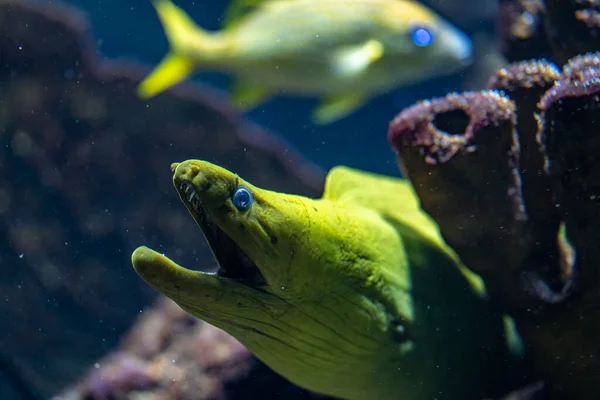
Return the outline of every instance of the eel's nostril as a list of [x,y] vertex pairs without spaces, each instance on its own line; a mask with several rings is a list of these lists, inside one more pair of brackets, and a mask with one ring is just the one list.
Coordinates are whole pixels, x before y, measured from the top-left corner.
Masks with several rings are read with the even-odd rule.
[[180,163],[175,163],[171,164],[171,169],[174,170],[174,179],[177,181],[192,182],[199,172],[200,168],[192,163],[187,161]]

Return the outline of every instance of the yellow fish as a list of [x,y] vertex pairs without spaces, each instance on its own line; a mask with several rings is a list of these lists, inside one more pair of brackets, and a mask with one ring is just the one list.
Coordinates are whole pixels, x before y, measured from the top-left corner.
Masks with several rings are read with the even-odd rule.
[[239,80],[233,92],[234,103],[245,110],[254,107],[273,95],[284,93],[296,95],[321,97],[323,101],[314,112],[313,119],[318,124],[328,124],[349,115],[375,96],[402,86],[434,77],[454,73],[470,64],[472,57],[472,42],[465,34],[423,5],[413,1],[399,0],[277,0],[253,1],[253,6],[220,31],[208,32],[197,26],[186,13],[168,0],[153,0],[154,4],[170,44],[170,51],[160,64],[139,86],[138,93],[143,98],[149,98],[182,81],[198,70],[222,71],[236,76]]

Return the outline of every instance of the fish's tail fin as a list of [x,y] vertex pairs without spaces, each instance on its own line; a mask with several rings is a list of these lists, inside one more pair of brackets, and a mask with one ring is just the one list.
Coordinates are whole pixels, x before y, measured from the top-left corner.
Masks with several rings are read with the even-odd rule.
[[154,70],[141,83],[138,87],[137,92],[140,97],[146,99],[154,96],[189,77],[202,63],[205,53],[207,59],[211,59],[211,53],[214,49],[215,38],[209,33],[201,28],[180,8],[168,0],[153,0],[152,3],[156,10],[168,40],[170,48],[168,53]]

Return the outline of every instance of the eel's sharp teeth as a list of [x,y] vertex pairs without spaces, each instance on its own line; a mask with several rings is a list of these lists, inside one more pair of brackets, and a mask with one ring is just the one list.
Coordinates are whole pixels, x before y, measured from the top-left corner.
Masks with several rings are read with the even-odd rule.
[[200,200],[198,194],[195,192],[193,192],[193,194],[191,197],[191,203],[192,205],[196,211],[199,211]]
[[195,190],[192,185],[186,182],[184,182],[180,184],[179,188],[187,200],[187,202],[191,204],[195,209],[198,209],[200,202],[199,196]]
[[185,182],[180,185],[180,190],[187,196],[189,196],[190,192],[192,192],[194,191],[192,187],[193,186]]

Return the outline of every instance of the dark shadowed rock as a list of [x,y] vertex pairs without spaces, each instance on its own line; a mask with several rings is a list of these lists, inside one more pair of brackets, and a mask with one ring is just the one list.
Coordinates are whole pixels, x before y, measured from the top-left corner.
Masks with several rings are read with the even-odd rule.
[[600,334],[600,276],[598,268],[600,261],[600,217],[599,208],[600,177],[598,128],[600,85],[600,58],[597,53],[574,57],[561,70],[545,61],[528,61],[513,64],[498,72],[490,81],[490,91],[449,95],[445,98],[421,102],[399,113],[390,126],[389,141],[396,152],[402,169],[412,181],[425,209],[438,223],[444,237],[471,269],[482,276],[495,303],[514,317],[525,342],[528,356],[544,379],[548,398],[597,399],[600,395],[600,362],[598,358],[598,338]]
[[[141,243],[162,250],[182,264],[204,269],[212,268],[212,258],[199,230],[180,203],[171,182],[170,163],[195,157],[218,163],[263,187],[309,195],[319,194],[324,175],[277,138],[248,123],[229,107],[222,94],[202,86],[186,85],[145,103],[135,96],[135,87],[148,69],[125,62],[101,62],[92,43],[85,18],[75,10],[54,4],[48,7],[21,0],[0,0],[0,262],[0,385],[9,389],[0,392],[2,399],[49,396],[77,377],[112,347],[138,314],[156,297],[130,266],[130,252]],[[206,340],[215,340],[237,355],[246,354],[230,339],[207,327],[198,334]],[[187,357],[186,362],[199,378],[204,375],[201,352]],[[136,359],[122,356],[132,375],[144,367]],[[221,387],[212,374],[207,379],[206,393],[217,393]],[[226,369],[229,377],[249,370],[247,365],[240,361],[240,367]],[[137,377],[134,386],[146,388],[158,383]],[[190,336],[195,334],[198,321],[188,321]],[[101,382],[94,385],[102,393]]]
[[105,358],[98,361],[76,384],[53,397],[52,400],[91,400],[143,398],[150,400],[168,399],[197,400],[238,399],[325,399],[325,397],[309,393],[290,384],[250,356],[249,352],[235,339],[226,333],[189,315],[170,300],[162,297],[155,305],[141,316],[118,348]]
[[544,28],[545,6],[543,0],[500,0],[497,18],[498,45],[505,56],[510,62],[533,58],[548,57],[551,53],[551,46]]
[[544,170],[544,156],[539,147],[536,136],[537,132],[537,114],[539,110],[537,105],[541,97],[560,77],[561,72],[555,65],[546,61],[531,60],[514,63],[500,70],[490,79],[489,88],[495,90],[502,90],[516,104],[516,137],[519,147],[519,156],[518,169],[521,182],[523,205],[526,209],[527,219],[522,238],[526,243],[528,260],[523,261],[523,270],[535,271],[554,287],[558,289],[564,284],[561,277],[560,248],[556,238],[560,228],[561,218],[555,204],[550,181]]
[[[461,95],[451,94],[445,97],[421,102],[401,112],[390,124],[389,141],[397,152],[400,166],[404,174],[414,183],[423,208],[438,222],[445,240],[459,253],[467,265],[489,282],[488,291],[517,303],[522,293],[510,289],[510,282],[519,276],[518,266],[525,255],[523,242],[519,233],[523,230],[525,217],[521,193],[521,182],[517,169],[519,147],[516,129],[516,115],[514,102],[498,92],[485,92],[469,92]],[[501,268],[490,268],[489,263],[490,258]],[[513,249],[509,254],[503,250],[507,247]]]
[[510,62],[535,58],[548,58],[562,66],[570,59],[584,53],[597,51],[600,47],[600,3],[595,0],[500,0],[497,26],[498,34],[498,42],[504,54]]
[[[566,226],[566,232],[575,249],[575,270],[570,273],[575,275],[576,290],[569,299],[557,309],[552,322],[544,332],[545,344],[539,349],[539,355],[549,367],[552,377],[565,386],[559,388],[569,395],[573,389],[565,384],[575,380],[578,384],[575,398],[597,398],[600,394],[600,363],[597,359],[600,333],[600,292],[598,288],[600,281],[600,212],[600,167],[598,156],[600,149],[600,100],[600,53],[576,58],[564,68],[562,79],[546,92],[540,102],[540,110],[538,137],[545,155],[546,171],[552,182],[552,189],[559,212]],[[559,337],[564,344],[561,361],[543,351]]]

